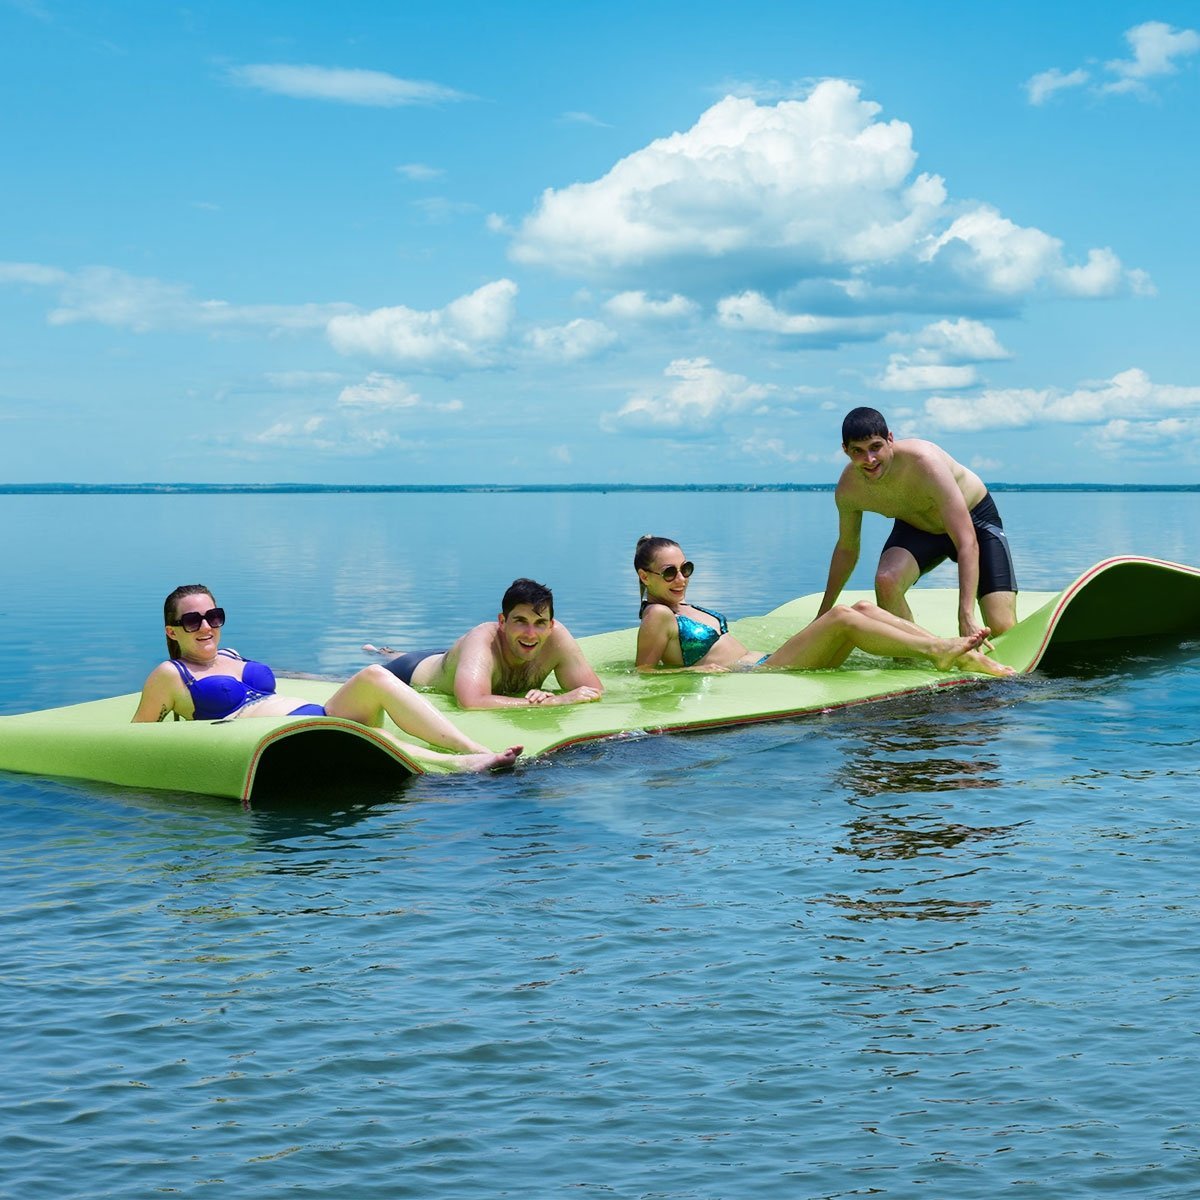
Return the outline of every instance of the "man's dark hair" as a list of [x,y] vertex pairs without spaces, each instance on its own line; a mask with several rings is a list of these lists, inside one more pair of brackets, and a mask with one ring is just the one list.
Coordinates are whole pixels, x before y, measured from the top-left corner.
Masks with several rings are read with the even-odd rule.
[[547,586],[525,577],[514,580],[504,594],[501,607],[502,614],[507,618],[513,608],[520,604],[527,604],[539,615],[548,607],[549,617],[553,620],[554,612],[552,591]]
[[874,437],[887,438],[889,431],[887,421],[879,411],[868,407],[857,407],[847,414],[842,423],[842,445],[846,446],[852,441],[865,440]]

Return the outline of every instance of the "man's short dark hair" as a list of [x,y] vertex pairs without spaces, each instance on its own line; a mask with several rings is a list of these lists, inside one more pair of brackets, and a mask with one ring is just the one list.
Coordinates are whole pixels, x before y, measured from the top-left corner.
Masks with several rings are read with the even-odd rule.
[[513,581],[502,597],[501,611],[506,618],[518,604],[528,604],[536,614],[541,615],[544,609],[549,609],[548,615],[552,620],[554,615],[553,596],[551,589],[531,579],[522,577]]
[[889,433],[887,421],[879,411],[868,407],[857,407],[847,414],[842,423],[842,445],[846,446],[852,441],[858,441],[876,437],[886,438]]

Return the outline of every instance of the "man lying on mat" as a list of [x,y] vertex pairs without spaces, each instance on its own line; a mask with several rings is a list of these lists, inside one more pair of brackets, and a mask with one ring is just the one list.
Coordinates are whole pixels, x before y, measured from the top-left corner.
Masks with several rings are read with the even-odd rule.
[[[575,704],[599,700],[604,688],[571,634],[554,617],[552,590],[528,578],[519,578],[506,590],[496,621],[482,623],[463,635],[447,650],[415,650],[400,655],[384,666],[402,681],[416,687],[430,687],[455,697],[462,708],[477,709]],[[545,691],[542,685],[553,672],[562,692]],[[363,648],[371,653],[394,654],[390,648],[367,644]]]

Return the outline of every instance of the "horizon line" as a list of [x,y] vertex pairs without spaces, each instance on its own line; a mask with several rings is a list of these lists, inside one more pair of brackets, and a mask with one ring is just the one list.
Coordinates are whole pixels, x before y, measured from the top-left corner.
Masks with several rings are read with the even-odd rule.
[[[506,483],[432,484],[362,484],[277,482],[265,483],[144,482],[136,483],[55,482],[0,484],[0,495],[97,494],[237,494],[338,493],[378,494],[395,493],[549,493],[622,491],[631,492],[716,492],[720,491],[807,492],[833,492],[836,483],[707,483],[685,484],[659,483],[620,483],[534,484]],[[1200,492],[1200,484],[1170,483],[996,483],[988,484],[989,491],[1055,491],[1098,492],[1127,491],[1160,492]]]

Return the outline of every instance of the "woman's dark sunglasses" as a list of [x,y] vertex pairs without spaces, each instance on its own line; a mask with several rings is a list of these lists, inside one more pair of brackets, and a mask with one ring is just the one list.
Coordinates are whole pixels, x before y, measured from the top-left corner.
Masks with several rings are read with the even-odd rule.
[[182,628],[188,633],[197,633],[201,627],[202,622],[207,621],[211,629],[217,629],[223,626],[225,622],[225,612],[223,608],[215,607],[204,613],[193,611],[180,614],[174,624]]
[[650,573],[659,574],[665,582],[672,582],[680,573],[686,579],[691,577],[694,571],[695,567],[694,563],[690,561],[685,561],[681,566],[677,567],[673,564],[668,566],[661,571],[657,571],[647,568]]

